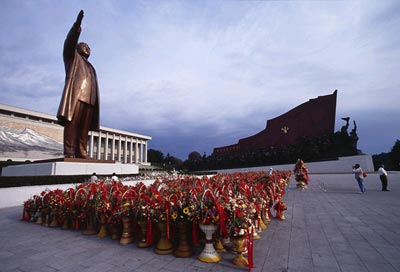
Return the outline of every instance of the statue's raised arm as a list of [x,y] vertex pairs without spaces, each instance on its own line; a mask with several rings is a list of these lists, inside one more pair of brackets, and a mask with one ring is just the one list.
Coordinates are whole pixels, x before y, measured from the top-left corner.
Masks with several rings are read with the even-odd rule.
[[80,27],[81,25],[82,20],[84,16],[84,12],[85,11],[81,10],[78,15],[75,24],[76,22],[76,25]]
[[64,47],[63,54],[64,62],[68,62],[74,55],[77,45],[81,31],[81,26],[82,20],[84,16],[84,12],[85,11],[81,10],[78,15],[72,27],[68,33],[66,39],[64,43]]

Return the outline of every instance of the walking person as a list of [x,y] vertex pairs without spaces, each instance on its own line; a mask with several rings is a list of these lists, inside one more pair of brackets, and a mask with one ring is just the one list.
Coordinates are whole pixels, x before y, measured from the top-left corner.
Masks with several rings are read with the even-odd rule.
[[365,193],[366,189],[363,182],[364,180],[364,174],[362,169],[360,165],[359,164],[355,164],[353,167],[353,170],[352,170],[355,175],[355,179],[357,180],[360,190],[360,193]]
[[385,171],[384,166],[385,165],[381,164],[378,170],[378,172],[382,186],[382,191],[390,191],[387,189],[388,181],[388,177],[387,179],[388,174],[386,170]]

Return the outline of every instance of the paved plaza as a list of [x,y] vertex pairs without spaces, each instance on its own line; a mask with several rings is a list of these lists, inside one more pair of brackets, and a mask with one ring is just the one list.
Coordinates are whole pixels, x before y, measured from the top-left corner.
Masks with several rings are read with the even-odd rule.
[[[254,258],[255,267],[251,271],[302,271],[306,272],[313,271],[400,271],[400,173],[389,173],[389,192],[381,192],[379,177],[375,174],[369,174],[365,182],[367,189],[366,194],[360,194],[354,176],[350,174],[312,175],[309,189],[302,191],[296,188],[293,177],[284,198],[288,207],[285,221],[273,220],[261,234],[262,238],[255,241]],[[0,209],[0,271],[97,271],[111,271],[115,272],[126,271],[140,272],[163,271],[248,271],[247,267],[238,267],[231,264],[233,253],[222,253],[222,260],[215,264],[203,263],[196,259],[201,249],[195,249],[196,254],[189,258],[177,258],[172,255],[158,255],[152,252],[154,248],[140,249],[134,244],[123,246],[109,238],[98,238],[94,236],[83,236],[80,231],[64,230],[44,227],[20,220],[22,210],[22,206]]]

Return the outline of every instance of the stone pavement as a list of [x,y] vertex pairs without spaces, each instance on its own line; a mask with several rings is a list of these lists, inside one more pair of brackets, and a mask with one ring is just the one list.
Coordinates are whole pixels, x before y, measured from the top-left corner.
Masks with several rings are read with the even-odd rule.
[[[380,183],[377,174],[369,174],[365,183],[367,188],[366,194],[359,194],[357,184],[352,174],[311,175],[310,188],[303,191],[296,189],[294,180],[291,181],[284,198],[288,207],[285,221],[274,220],[268,225],[268,229],[260,233],[263,238],[255,241],[254,257],[255,267],[251,271],[357,271],[400,271],[400,173],[389,175],[389,192],[380,192]],[[196,254],[190,258],[176,258],[172,255],[158,255],[153,252],[153,248],[140,249],[134,244],[123,246],[109,238],[98,238],[94,236],[84,236],[80,232],[43,227],[32,223],[20,221],[22,207],[0,208],[0,271],[102,271],[127,271],[140,272],[163,271],[167,272],[180,271],[247,271],[247,267],[237,267],[229,263],[234,254],[223,252],[221,261],[216,264],[203,263],[197,260],[200,249],[196,249]]]

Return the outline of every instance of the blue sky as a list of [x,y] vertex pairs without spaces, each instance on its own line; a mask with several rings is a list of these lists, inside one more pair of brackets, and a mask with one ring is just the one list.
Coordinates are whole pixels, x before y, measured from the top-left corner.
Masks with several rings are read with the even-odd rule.
[[192,150],[210,155],[214,147],[234,144],[241,138],[253,135],[264,129],[267,120],[278,116],[309,99],[338,90],[335,131],[345,123],[339,118],[348,116],[357,122],[359,139],[358,147],[367,154],[388,152],[400,136],[400,34],[400,1],[189,1],[18,1],[2,0],[0,6],[0,103],[56,115],[65,75],[62,57],[63,42],[80,9],[85,11],[80,40],[88,43],[92,50],[90,60],[96,69],[100,86],[101,125],[152,136],[149,147],[185,159]]

